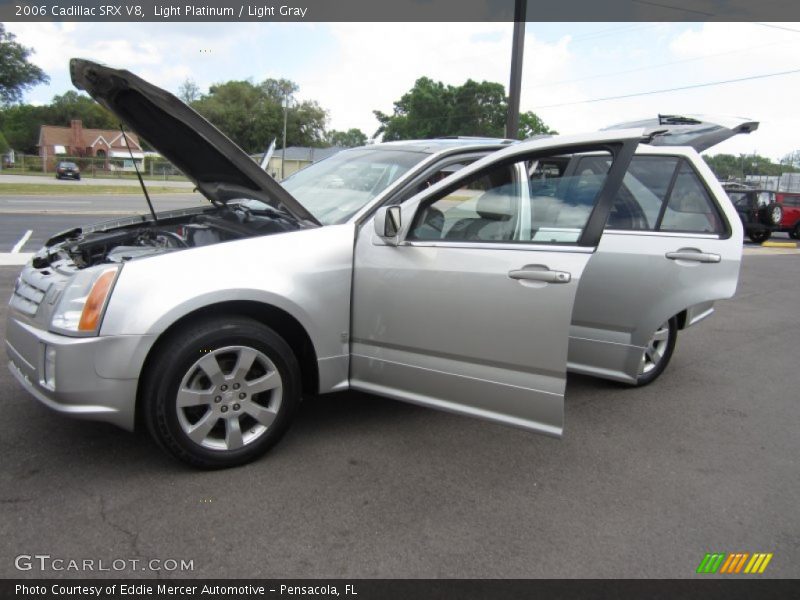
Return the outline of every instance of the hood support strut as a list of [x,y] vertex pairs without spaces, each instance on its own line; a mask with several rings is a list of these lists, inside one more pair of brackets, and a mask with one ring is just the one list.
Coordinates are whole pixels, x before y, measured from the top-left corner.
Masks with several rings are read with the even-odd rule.
[[138,166],[134,157],[122,123],[120,123],[120,129],[126,146],[132,161],[141,187],[145,197],[153,219],[154,223],[158,222],[157,216],[142,177],[138,168]]

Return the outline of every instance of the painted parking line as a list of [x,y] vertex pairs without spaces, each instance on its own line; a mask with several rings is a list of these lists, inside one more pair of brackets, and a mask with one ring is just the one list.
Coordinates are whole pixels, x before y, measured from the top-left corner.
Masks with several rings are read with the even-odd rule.
[[0,266],[23,266],[33,257],[34,253],[29,252],[12,254],[13,253],[6,253],[0,252]]
[[34,230],[27,230],[20,240],[14,245],[11,251],[12,254],[16,254],[20,252],[20,251],[30,238]]

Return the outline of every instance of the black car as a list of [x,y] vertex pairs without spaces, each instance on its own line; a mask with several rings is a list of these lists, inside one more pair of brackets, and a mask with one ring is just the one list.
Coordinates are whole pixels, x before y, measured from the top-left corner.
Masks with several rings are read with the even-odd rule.
[[63,161],[58,163],[55,175],[56,179],[71,178],[77,180],[81,180],[80,169],[76,164],[72,162]]
[[742,221],[746,235],[755,243],[762,243],[770,238],[774,230],[779,232],[783,211],[781,205],[776,202],[774,191],[754,188],[738,185],[726,185],[724,186]]

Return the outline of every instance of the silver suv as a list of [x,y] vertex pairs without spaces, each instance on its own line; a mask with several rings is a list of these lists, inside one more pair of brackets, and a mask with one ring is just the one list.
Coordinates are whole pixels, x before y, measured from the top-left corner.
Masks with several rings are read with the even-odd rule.
[[10,304],[6,345],[12,373],[35,398],[63,414],[111,422],[129,430],[143,423],[165,450],[192,465],[210,468],[237,465],[261,455],[284,434],[303,393],[323,393],[352,389],[479,417],[556,436],[562,433],[567,370],[639,385],[655,380],[670,360],[678,331],[710,315],[715,300],[733,296],[739,273],[742,232],[737,213],[696,150],[723,137],[755,129],[752,121],[724,126],[675,116],[585,135],[555,137],[517,143],[502,140],[458,139],[380,144],[342,152],[300,172],[279,185],[221,133],[175,97],[131,74],[82,60],[71,61],[71,78],[181,168],[212,203],[206,207],[142,216],[64,232],[50,239],[20,274]]

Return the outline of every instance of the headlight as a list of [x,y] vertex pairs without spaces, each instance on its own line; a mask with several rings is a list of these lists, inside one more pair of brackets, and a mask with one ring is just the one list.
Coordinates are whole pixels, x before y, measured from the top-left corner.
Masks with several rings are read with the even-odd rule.
[[97,335],[107,303],[116,280],[121,269],[121,265],[116,265],[87,269],[79,272],[63,292],[60,300],[51,320],[51,331],[76,336],[88,336]]

